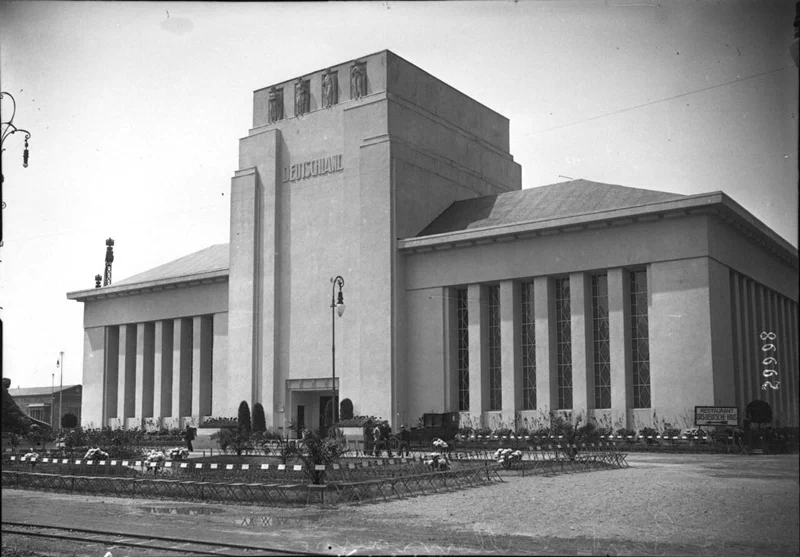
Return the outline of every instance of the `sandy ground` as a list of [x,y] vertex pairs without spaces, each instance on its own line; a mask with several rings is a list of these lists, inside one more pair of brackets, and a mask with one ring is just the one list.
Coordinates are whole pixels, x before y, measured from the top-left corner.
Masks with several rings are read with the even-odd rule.
[[[800,492],[798,455],[764,456],[702,455],[630,455],[631,469],[536,477],[507,476],[504,483],[460,491],[357,506],[293,508],[251,507],[63,495],[8,489],[2,490],[2,520],[101,528],[251,544],[338,555],[383,554],[486,554],[583,555],[800,556]],[[3,536],[3,555],[102,556],[107,548],[26,541],[16,536]],[[155,553],[112,547],[113,556],[150,557]]]

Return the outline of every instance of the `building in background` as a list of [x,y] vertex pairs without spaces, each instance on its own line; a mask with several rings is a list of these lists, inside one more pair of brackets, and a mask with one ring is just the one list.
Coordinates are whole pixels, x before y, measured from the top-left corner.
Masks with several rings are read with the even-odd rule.
[[[60,416],[71,412],[78,418],[78,423],[81,424],[82,390],[82,385],[66,385],[62,387],[57,386],[53,387],[10,388],[7,390],[22,411],[32,418],[50,424],[56,431],[60,426]],[[59,405],[62,409],[59,414]]]
[[[84,303],[83,425],[139,427],[146,422],[178,428],[210,416],[235,416],[240,401],[263,404],[270,427],[283,428],[291,421],[316,426],[333,389],[354,402],[355,414],[381,416],[397,427],[426,413],[461,412],[462,422],[489,427],[540,422],[556,411],[591,416],[619,427],[638,427],[663,419],[678,426],[691,424],[694,406],[730,405],[742,408],[753,399],[767,399],[781,425],[798,425],[798,251],[721,191],[689,196],[579,180],[522,190],[521,171],[509,151],[509,120],[387,50],[254,91],[253,129],[240,142],[239,167],[232,178],[230,243],[213,246],[106,287],[70,292],[67,297]],[[344,276],[345,315],[335,318],[335,381],[332,376],[331,277]],[[765,377],[764,346],[771,345],[777,374]]]

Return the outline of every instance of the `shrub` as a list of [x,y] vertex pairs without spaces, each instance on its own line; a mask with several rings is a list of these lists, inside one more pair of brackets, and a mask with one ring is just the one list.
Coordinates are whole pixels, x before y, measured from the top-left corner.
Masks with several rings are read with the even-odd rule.
[[266,431],[266,423],[265,414],[263,406],[260,402],[256,402],[253,407],[252,420],[252,429],[254,433],[261,433]]
[[239,456],[244,452],[253,448],[251,441],[250,435],[245,436],[238,432],[234,433],[231,429],[221,429],[219,432],[212,434],[210,438],[217,441],[222,452],[231,452]]
[[341,401],[340,408],[340,420],[346,420],[354,418],[354,409],[352,401],[348,398],[346,398]]
[[760,424],[771,423],[773,419],[773,415],[771,407],[769,403],[763,400],[754,400],[748,404],[746,408],[746,415],[748,420],[753,423]]
[[238,430],[239,434],[249,436],[252,430],[251,416],[249,406],[246,401],[242,401],[239,406],[238,411]]
[[589,422],[577,428],[576,432],[575,441],[581,443],[594,443],[599,441],[600,435],[598,428],[594,422]]
[[61,418],[61,428],[75,428],[78,424],[78,420],[77,416],[73,413],[65,413]]

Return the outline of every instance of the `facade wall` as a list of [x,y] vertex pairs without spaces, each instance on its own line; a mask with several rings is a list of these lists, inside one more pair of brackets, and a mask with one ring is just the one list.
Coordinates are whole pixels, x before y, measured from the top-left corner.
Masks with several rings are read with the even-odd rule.
[[644,265],[654,260],[667,260],[707,256],[706,219],[700,216],[608,227],[580,232],[569,232],[518,239],[512,242],[489,242],[450,249],[406,254],[406,285],[409,290],[457,284],[492,282],[507,279],[562,274],[599,269]]
[[133,295],[87,301],[84,306],[84,328],[92,328],[96,327],[145,322],[224,312],[228,311],[228,292],[227,281],[210,284],[201,284],[194,286],[161,290]]
[[760,399],[769,402],[773,410],[774,420],[781,425],[798,425],[798,336],[797,332],[798,306],[796,302],[740,273],[731,270],[729,286],[733,344],[732,360],[734,399],[737,406],[743,408],[753,400]]

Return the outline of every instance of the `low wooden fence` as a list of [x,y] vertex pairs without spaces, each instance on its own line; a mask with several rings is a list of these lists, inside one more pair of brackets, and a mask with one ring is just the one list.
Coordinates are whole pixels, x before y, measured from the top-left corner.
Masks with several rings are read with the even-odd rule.
[[259,469],[259,481],[253,482],[202,481],[172,478],[108,476],[69,475],[12,470],[4,466],[2,473],[2,487],[9,488],[42,490],[60,493],[165,499],[258,505],[307,504],[313,502],[333,504],[350,504],[401,497],[407,497],[492,484],[502,480],[495,465],[483,464],[464,466],[454,465],[451,470],[432,472],[413,463],[409,468],[398,468],[389,475],[371,475],[363,470],[377,469],[379,466],[355,467],[331,466],[326,484],[315,485],[303,482],[298,473],[303,473],[302,467],[292,466],[290,471],[276,467],[279,476],[265,475],[270,469]]

